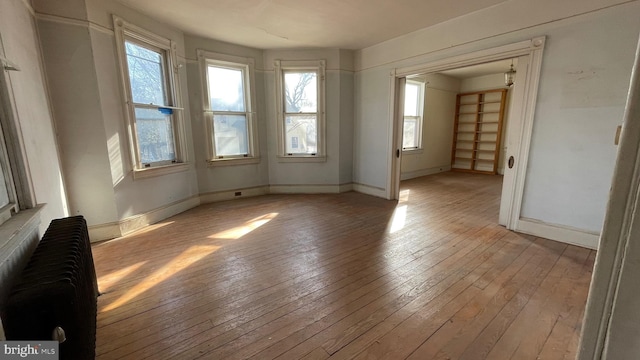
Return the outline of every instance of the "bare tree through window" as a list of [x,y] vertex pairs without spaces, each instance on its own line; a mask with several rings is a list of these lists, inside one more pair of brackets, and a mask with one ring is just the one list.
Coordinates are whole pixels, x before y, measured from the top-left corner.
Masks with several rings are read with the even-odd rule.
[[141,163],[145,164],[176,159],[171,109],[153,109],[141,107],[137,104],[151,104],[161,106],[169,104],[166,91],[166,67],[164,51],[151,49],[130,41],[126,41],[125,46],[132,100],[134,104],[136,121],[136,132]]
[[318,107],[317,94],[317,85],[318,77],[316,71],[288,71],[284,73],[285,122],[286,136],[286,153],[304,153],[313,154],[317,152],[317,136],[318,118],[317,111]]

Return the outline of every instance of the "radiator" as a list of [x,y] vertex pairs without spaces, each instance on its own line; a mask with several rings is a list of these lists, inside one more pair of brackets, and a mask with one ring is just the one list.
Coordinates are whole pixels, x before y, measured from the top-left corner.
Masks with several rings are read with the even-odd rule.
[[95,343],[97,304],[97,283],[86,223],[82,215],[52,221],[16,283],[12,288],[6,305],[3,311],[3,321],[7,340],[60,340],[60,359],[82,360],[95,358]]

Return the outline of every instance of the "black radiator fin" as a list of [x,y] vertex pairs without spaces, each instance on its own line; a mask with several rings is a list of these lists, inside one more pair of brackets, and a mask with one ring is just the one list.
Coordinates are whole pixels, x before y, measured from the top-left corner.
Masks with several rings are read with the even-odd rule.
[[97,306],[96,301],[98,293],[96,277],[86,222],[81,215],[52,221],[17,282],[12,288],[3,316],[3,323],[7,340],[51,340],[55,327],[60,327],[65,331],[66,341],[60,344],[60,359],[82,360],[95,358],[95,342]]

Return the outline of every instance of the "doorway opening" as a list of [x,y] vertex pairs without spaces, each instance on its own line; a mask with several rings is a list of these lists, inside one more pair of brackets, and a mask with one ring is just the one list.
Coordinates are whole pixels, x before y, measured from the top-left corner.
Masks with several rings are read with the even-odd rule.
[[[404,109],[402,131],[402,154],[400,164],[401,191],[406,190],[407,180],[449,171],[483,174],[478,176],[494,176],[496,183],[502,184],[502,177],[507,162],[506,153],[506,132],[508,131],[511,100],[514,84],[505,85],[505,73],[512,67],[517,75],[518,69],[518,58],[513,58],[428,74],[407,75],[404,91]],[[467,181],[474,181],[474,176],[466,176]]]
[[[466,82],[465,89],[471,89],[478,86],[479,77],[500,74],[504,82],[504,72],[508,70],[512,60],[516,69],[514,85],[510,88],[505,113],[509,124],[503,129],[493,129],[494,134],[503,133],[497,148],[496,172],[503,173],[503,184],[501,193],[499,223],[512,230],[517,230],[520,213],[536,97],[544,44],[544,37],[522,42],[462,55],[407,68],[395,69],[391,83],[392,103],[391,135],[394,152],[390,161],[388,195],[388,199],[400,199],[400,181],[415,176],[423,176],[457,167],[455,148],[453,142],[455,112],[460,112],[455,105],[455,96],[460,93],[462,81],[456,77],[465,78],[465,73],[477,76],[469,76],[470,81]],[[407,84],[421,83],[425,84],[423,115],[424,122],[422,128],[413,125],[410,117],[405,132],[405,91],[413,96],[414,90],[407,88]],[[437,117],[450,117],[449,122],[430,128],[428,106],[440,96],[442,101],[436,106],[441,110]],[[404,141],[405,135],[410,136],[417,131],[427,134],[420,144],[423,149],[410,149]],[[411,158],[418,159],[420,154],[423,159],[436,155],[438,162],[431,162],[419,169],[415,168]],[[493,69],[483,75],[480,69],[503,66],[508,62],[508,66],[498,72]],[[471,150],[487,150],[487,148],[477,148],[471,147]],[[485,155],[479,163],[489,161]],[[431,139],[431,135],[437,136],[437,140]],[[482,139],[490,139],[487,134]],[[479,130],[473,129],[469,134]],[[432,145],[438,149],[428,148]],[[454,110],[449,107],[453,103]],[[491,132],[487,126],[487,133]]]

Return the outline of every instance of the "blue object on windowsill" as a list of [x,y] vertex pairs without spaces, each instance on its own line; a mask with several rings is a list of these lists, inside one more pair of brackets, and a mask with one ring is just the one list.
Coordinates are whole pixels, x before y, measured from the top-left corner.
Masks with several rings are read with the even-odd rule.
[[173,113],[173,109],[169,108],[161,107],[157,109],[163,114],[168,115],[172,115]]

